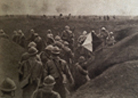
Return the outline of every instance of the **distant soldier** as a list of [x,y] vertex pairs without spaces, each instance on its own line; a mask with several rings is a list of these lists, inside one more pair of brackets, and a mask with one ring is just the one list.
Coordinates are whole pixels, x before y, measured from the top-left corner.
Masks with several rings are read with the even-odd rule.
[[89,81],[90,81],[90,76],[89,78],[88,71],[86,65],[88,63],[85,62],[85,58],[82,56],[81,55],[78,61],[79,62],[75,64],[75,65],[77,69],[81,75],[85,76],[86,80]]
[[54,43],[55,42],[54,37],[51,30],[49,29],[47,32],[46,38],[47,38],[46,44],[49,45]]
[[52,54],[51,59],[47,61],[47,62],[44,66],[45,70],[44,68],[44,76],[52,75],[55,79],[56,81],[56,83],[54,87],[54,90],[58,92],[61,96],[61,98],[66,98],[66,94],[65,83],[67,82],[66,78],[67,76],[67,78],[72,85],[74,84],[74,80],[70,71],[70,69],[69,69],[67,64],[65,60],[64,60],[59,57],[60,51],[61,50],[57,47],[54,47],[51,52]]
[[55,41],[61,41],[59,42],[63,43],[63,41],[59,35],[56,35],[55,37]]
[[56,46],[60,48],[61,49],[62,49],[64,45],[63,42],[63,41],[60,36],[57,35],[55,38],[55,44],[54,42],[53,46]]
[[114,37],[113,32],[110,32],[107,37],[106,40],[106,44],[107,46],[111,46],[115,44],[115,42],[116,42]]
[[23,47],[25,47],[25,36],[23,32],[21,31],[23,30],[19,30],[18,32],[19,36],[19,43],[18,41],[19,45],[21,45]]
[[[40,89],[36,90],[33,94],[31,98],[61,98],[59,93],[54,91],[53,90],[54,86],[56,83],[54,77],[50,75],[49,75],[44,78],[43,87]],[[59,86],[60,86],[60,85],[59,84]]]
[[102,27],[101,31],[98,36],[102,41],[103,43],[102,42],[102,47],[103,49],[106,45],[106,39],[109,33],[106,29],[105,27]]
[[9,39],[9,37],[1,28],[0,33],[0,38],[4,38]]
[[29,55],[29,58],[24,62],[23,63],[20,69],[23,69],[21,70],[22,72],[23,78],[21,82],[21,87],[23,90],[23,98],[30,98],[32,94],[39,86],[41,81],[42,71],[42,63],[38,57],[37,55],[38,51],[35,47],[31,47],[28,51]]
[[19,41],[19,36],[20,36],[17,31],[12,32],[14,33],[12,39],[14,42],[18,43]]
[[43,47],[43,42],[41,37],[39,36],[35,36],[34,42],[38,45],[35,47],[38,49],[39,53],[41,52],[44,46]]
[[80,44],[81,46],[87,37],[87,33],[88,35],[87,31],[83,31],[82,35],[79,36],[78,40],[79,46]]
[[15,96],[15,92],[16,88],[17,88],[15,83],[12,79],[8,78],[4,79],[0,85],[0,89],[2,93],[2,96],[1,94],[0,98],[14,98]]
[[65,26],[65,30],[62,32],[61,36],[62,40],[67,41],[69,43],[69,47],[72,49],[73,49],[74,35],[72,31],[71,31],[69,26]]
[[31,29],[30,32],[30,36],[28,40],[29,41],[34,41],[35,37],[35,35],[37,35],[39,34],[35,32],[34,29]]

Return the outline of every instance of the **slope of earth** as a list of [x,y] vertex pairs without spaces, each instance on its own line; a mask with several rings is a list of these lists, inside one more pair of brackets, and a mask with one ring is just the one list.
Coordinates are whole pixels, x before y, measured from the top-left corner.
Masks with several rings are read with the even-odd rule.
[[90,74],[91,78],[93,78],[98,75],[100,74],[108,68],[116,64],[122,63],[126,61],[133,60],[137,60],[138,58],[138,44],[137,46],[138,40],[138,32],[133,34],[129,36],[128,36],[122,40],[118,42],[118,43],[111,47],[106,48],[97,52],[96,54],[95,52],[95,60],[93,62],[89,61],[88,67]]
[[[131,36],[129,33],[129,36],[125,37],[118,42],[113,46],[106,48],[102,50],[100,50],[96,52],[95,53],[94,58],[96,59],[91,58],[88,62],[87,67],[88,65],[89,75],[92,79],[99,75],[107,69],[112,66],[116,64],[122,63],[126,61],[133,60],[134,60],[138,59],[138,44],[137,46],[138,40],[138,32],[135,33],[131,31],[132,32]],[[85,77],[81,75],[76,72],[75,75],[76,76],[78,77],[75,77],[76,83],[77,84],[76,87],[78,87],[86,82]],[[136,30],[135,27],[134,29]]]
[[137,84],[138,79],[137,74],[138,76],[138,60],[134,60],[136,61],[130,61],[123,63],[118,64],[108,69],[100,75],[94,79],[84,85],[78,89],[74,95],[70,98],[138,98],[138,82]]
[[8,77],[14,80],[17,85],[16,95],[21,96],[21,90],[19,89],[18,76],[18,69],[17,71],[18,67],[18,61],[20,60],[21,56],[24,51],[24,49],[10,40],[4,39],[5,38],[0,38],[0,83],[4,78]]

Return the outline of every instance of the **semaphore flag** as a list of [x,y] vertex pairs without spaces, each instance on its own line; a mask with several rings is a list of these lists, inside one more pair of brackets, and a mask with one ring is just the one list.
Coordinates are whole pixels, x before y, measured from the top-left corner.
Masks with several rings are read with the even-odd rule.
[[88,34],[86,39],[82,45],[83,47],[92,52],[93,52],[93,44],[92,43],[93,41],[91,33]]

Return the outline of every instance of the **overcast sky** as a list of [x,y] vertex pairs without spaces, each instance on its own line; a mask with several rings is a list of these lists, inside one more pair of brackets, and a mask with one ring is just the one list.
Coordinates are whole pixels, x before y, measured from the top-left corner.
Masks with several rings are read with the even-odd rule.
[[138,15],[138,0],[0,0],[0,15],[11,14],[27,14],[44,15],[42,14],[51,15],[58,15],[61,13],[63,13],[63,15],[71,13],[73,15]]

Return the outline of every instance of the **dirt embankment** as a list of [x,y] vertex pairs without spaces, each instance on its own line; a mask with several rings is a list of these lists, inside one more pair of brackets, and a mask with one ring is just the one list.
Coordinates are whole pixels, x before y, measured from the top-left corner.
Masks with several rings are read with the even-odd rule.
[[138,32],[132,34],[131,35],[126,37],[117,43],[113,46],[102,50],[97,52],[95,56],[95,60],[93,62],[89,62],[88,66],[90,66],[88,68],[90,76],[92,79],[90,82],[80,87],[77,91],[73,96],[72,98],[115,98],[137,98],[138,96],[138,85],[137,83],[138,79],[137,75],[138,75],[138,51],[138,44],[137,46],[138,40]]

